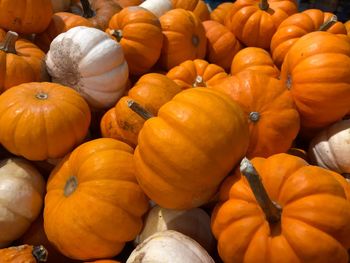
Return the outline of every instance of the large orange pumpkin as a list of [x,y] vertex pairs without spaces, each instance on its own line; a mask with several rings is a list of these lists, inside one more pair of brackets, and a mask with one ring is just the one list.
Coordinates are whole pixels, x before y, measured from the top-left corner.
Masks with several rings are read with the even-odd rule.
[[225,24],[235,35],[241,42],[250,47],[258,47],[266,49],[269,49],[272,37],[283,20],[284,20],[289,16],[297,12],[297,4],[296,0],[238,0],[234,2],[233,6],[226,17]]
[[246,152],[248,144],[248,125],[240,106],[225,94],[208,88],[197,88],[185,90],[177,94],[173,99],[162,106],[158,112],[158,116],[148,119],[139,133],[138,143],[134,155],[137,180],[144,191],[151,199],[164,208],[175,209],[188,209],[201,206],[210,200],[216,192],[220,183]]
[[211,20],[219,22],[219,23],[224,25],[225,24],[225,20],[227,15],[233,6],[233,3],[229,2],[225,2],[220,4],[210,13],[210,18]]
[[27,245],[16,246],[0,249],[0,255],[1,263],[37,263],[46,262],[48,257],[48,253],[44,246],[33,246],[29,245],[25,244]]
[[82,142],[87,133],[91,117],[88,105],[79,93],[70,88],[58,84],[43,82],[32,82],[15,86],[1,94],[0,99],[0,142],[7,150],[14,154],[23,156],[27,159],[32,160],[44,160],[50,158],[58,158],[62,157],[69,151],[78,144]]
[[335,34],[346,34],[345,26],[341,22],[337,22],[336,17],[331,13],[327,12],[323,12],[317,9],[308,9],[300,13],[295,14],[289,17],[281,23],[273,37],[271,41],[271,51],[275,64],[280,68],[287,53],[290,48],[299,38],[308,33],[320,30],[326,31]]
[[249,131],[250,137],[247,155],[250,158],[258,156],[265,157],[278,153],[285,152],[290,148],[299,131],[300,124],[299,115],[294,104],[292,97],[289,90],[287,90],[283,82],[272,77],[250,70],[246,70],[235,75],[217,82],[212,88],[223,92],[227,94],[241,106],[249,123]]
[[202,21],[209,20],[210,18],[210,12],[206,4],[203,0],[171,0],[172,4],[174,9],[183,9],[191,11]]
[[87,260],[113,257],[121,251],[127,241],[133,240],[142,229],[142,215],[148,210],[148,201],[138,184],[134,175],[133,149],[125,143],[109,138],[101,138],[84,143],[76,148],[73,152],[65,157],[63,161],[56,166],[49,178],[47,185],[47,194],[45,198],[44,219],[44,229],[49,240],[63,254],[74,259]]
[[228,177],[222,185],[220,196],[220,202],[215,209],[212,216],[212,229],[215,236],[218,240],[218,252],[225,263],[254,263],[258,262],[281,263],[289,262],[312,263],[328,263],[335,262],[348,263],[348,255],[347,250],[350,244],[350,203],[346,198],[346,193],[340,182],[334,177],[334,173],[319,167],[309,165],[303,159],[286,154],[279,154],[266,158],[255,158],[251,161],[253,168],[245,159],[240,168],[244,176],[240,175],[238,170],[235,176]]

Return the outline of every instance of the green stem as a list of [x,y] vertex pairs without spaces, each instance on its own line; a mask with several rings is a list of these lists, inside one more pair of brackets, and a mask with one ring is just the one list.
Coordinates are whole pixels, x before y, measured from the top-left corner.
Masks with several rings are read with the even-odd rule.
[[12,31],[8,31],[3,42],[1,43],[0,44],[0,50],[5,51],[3,52],[17,54],[15,46],[15,44],[18,38],[18,34],[17,33]]

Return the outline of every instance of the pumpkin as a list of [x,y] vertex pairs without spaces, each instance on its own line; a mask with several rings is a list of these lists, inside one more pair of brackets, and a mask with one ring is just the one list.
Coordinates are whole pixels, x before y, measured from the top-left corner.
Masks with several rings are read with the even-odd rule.
[[[45,188],[45,181],[39,172],[26,160],[17,158],[10,158],[0,161],[0,190],[1,202],[0,209],[1,213],[0,222],[0,230],[1,234],[0,239],[0,247],[5,247],[25,233],[30,226],[30,225],[38,216],[42,208]],[[0,253],[0,257],[2,260],[1,251]]]
[[51,2],[53,9],[53,13],[61,12],[66,11],[68,11],[70,7],[71,3],[71,0],[51,0]]
[[227,15],[225,20],[225,24],[243,44],[249,47],[259,47],[265,49],[269,49],[271,40],[281,22],[293,14],[297,12],[297,1],[293,0],[238,0],[234,2],[233,6]]
[[233,3],[231,2],[222,2],[224,3],[220,3],[210,14],[210,20],[219,22],[219,23],[223,25],[225,24],[225,20],[227,15],[233,6]]
[[304,263],[337,262],[348,263],[348,255],[347,250],[350,244],[350,203],[346,198],[346,194],[342,185],[333,175],[334,173],[322,168],[308,165],[302,158],[282,153],[266,158],[255,158],[250,161],[243,159],[240,168],[243,175],[238,172],[233,176],[228,177],[221,187],[220,200],[212,215],[212,230],[218,241],[218,252],[224,262],[246,263],[255,262],[299,262]]
[[223,78],[227,77],[227,75],[223,68],[214,64],[210,64],[206,61],[201,59],[197,59],[195,60],[188,60],[173,68],[167,73],[167,77],[171,79],[183,89],[186,89],[194,87],[206,87],[219,80]]
[[344,24],[337,21],[337,17],[331,13],[322,11],[317,9],[308,9],[300,13],[295,14],[291,16],[282,22],[278,28],[271,41],[271,52],[274,62],[280,68],[287,53],[290,48],[299,38],[308,33],[320,30],[326,31],[335,34],[346,34],[346,30]]
[[134,86],[133,88],[129,90],[128,95],[121,98],[113,108],[104,115],[101,121],[101,131],[103,136],[118,139],[120,139],[133,147],[137,145],[138,136],[139,132],[143,126],[145,120],[132,110],[128,101],[133,100],[143,107],[153,115],[156,116],[160,107],[174,96],[181,91],[180,87],[175,84],[171,79],[163,75],[155,73],[150,73],[142,76]]
[[37,263],[46,262],[48,257],[48,253],[44,246],[33,246],[29,245],[25,244],[27,245],[16,246],[0,249],[0,253],[1,263]]
[[317,165],[334,171],[338,173],[346,173],[350,174],[350,161],[348,157],[350,153],[350,120],[342,120],[324,129],[312,139],[309,149],[309,155],[313,163]]
[[339,120],[349,112],[350,90],[350,43],[348,39],[339,37],[331,33],[318,31],[310,33],[300,38],[289,50],[282,66],[281,77],[291,91],[294,100],[301,117],[301,135],[307,138],[313,137],[317,131]]
[[344,22],[346,23],[344,24],[346,28],[347,32],[347,34],[350,38],[350,20],[346,21],[348,22]]
[[172,9],[173,7],[171,1],[172,0],[146,0],[139,5],[139,6],[146,9],[151,12],[156,16],[159,17],[161,16]]
[[67,155],[61,163],[56,166],[49,178],[47,185],[47,193],[45,197],[44,220],[44,228],[48,239],[64,255],[74,259],[84,260],[108,258],[113,257],[121,251],[127,241],[133,240],[142,229],[142,215],[148,210],[148,200],[137,183],[134,174],[133,149],[125,143],[109,138],[100,138],[85,143],[75,148],[71,154]]
[[49,52],[47,53],[46,60],[47,69],[53,81],[75,89],[84,97],[92,108],[108,108],[115,104],[125,91],[128,79],[128,66],[124,58],[123,50],[120,45],[105,33],[98,29],[80,26],[71,29],[66,32],[59,35],[52,41]]
[[246,155],[250,158],[258,156],[265,157],[278,153],[285,152],[290,148],[299,131],[300,124],[299,115],[295,106],[291,95],[282,82],[272,77],[249,70],[245,70],[231,77],[221,80],[211,87],[227,94],[241,106],[249,123],[249,135],[250,133],[249,146]]
[[85,18],[81,16],[66,12],[58,12],[53,15],[51,21],[49,25],[44,32],[40,33],[35,36],[35,44],[39,46],[46,54],[50,47],[51,42],[60,34],[67,31],[73,27],[80,26],[93,27],[93,25],[90,21]]
[[90,261],[85,263],[121,263],[119,261],[111,260],[97,260],[95,261]]
[[159,59],[162,45],[163,38],[162,29],[159,20],[152,12],[140,7],[127,7],[120,12],[114,15],[110,20],[108,29],[105,31],[115,38],[122,47],[131,74],[141,75],[150,70],[157,61]]
[[123,8],[130,6],[136,6],[140,5],[143,1],[144,3],[144,0],[115,0],[115,2],[116,2]]
[[230,69],[233,58],[242,47],[240,43],[236,38],[231,31],[230,31],[223,25],[215,21],[210,20],[202,22],[206,32],[206,36],[208,40],[207,45],[207,55],[208,61],[222,67],[227,71]]
[[0,92],[22,83],[37,81],[45,81],[49,78],[45,68],[44,58],[45,54],[36,45],[25,39],[18,39],[18,34],[9,30],[6,35],[0,34],[0,40],[3,40],[0,44]]
[[195,88],[181,91],[159,109],[157,117],[149,118],[144,124],[139,134],[138,145],[135,150],[134,159],[137,180],[147,196],[163,208],[183,210],[198,207],[208,202],[215,194],[221,181],[245,154],[248,146],[248,124],[243,112],[238,104],[233,101],[229,96],[215,90],[206,88]]
[[205,57],[206,51],[206,46],[207,42],[204,28],[201,22],[193,13],[193,12],[182,9],[174,9],[169,11],[162,16],[160,18],[161,25],[164,36],[161,52],[160,63],[165,70],[169,70],[174,67],[187,60],[193,60],[197,58],[202,59]]
[[197,242],[190,238],[176,231],[170,230],[159,232],[154,234],[148,238],[142,243],[133,250],[126,262],[127,263],[145,262],[160,263],[166,262],[179,263],[187,262],[196,263],[214,263],[214,260],[210,256],[206,250],[200,246]]
[[17,32],[17,33],[28,34],[39,33],[45,30],[49,24],[53,13],[52,7],[51,0],[23,0],[19,2],[11,0],[0,0],[0,28]]
[[210,12],[207,5],[206,4],[203,0],[171,0],[174,9],[183,9],[191,11],[202,21],[209,20],[210,18]]
[[169,230],[173,230],[181,233],[191,238],[196,241],[209,252],[213,252],[215,248],[215,240],[211,232],[209,215],[202,209],[198,208],[187,210],[174,210],[166,209],[155,205],[148,213],[145,219],[143,228],[140,234],[136,238],[134,243],[137,245],[141,243],[149,237],[158,232]]
[[74,90],[64,86],[57,84],[45,82],[33,82],[31,83],[25,83],[11,88],[3,93],[0,97],[0,142],[7,150],[16,155],[20,155],[30,160],[44,160],[50,158],[60,158],[83,140],[87,133],[90,122],[90,111],[88,105],[80,95]]
[[233,59],[231,65],[231,74],[234,75],[242,71],[249,69],[257,72],[260,74],[265,74],[271,77],[278,78],[280,74],[279,70],[275,65],[269,53],[263,49],[254,47],[248,47],[239,51]]

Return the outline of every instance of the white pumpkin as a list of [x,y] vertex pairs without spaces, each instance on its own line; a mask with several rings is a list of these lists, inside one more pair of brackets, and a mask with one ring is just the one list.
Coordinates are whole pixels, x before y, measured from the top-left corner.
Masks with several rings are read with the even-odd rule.
[[68,11],[70,7],[71,3],[71,0],[51,0],[52,4],[53,10],[54,13],[59,12]]
[[134,249],[125,263],[147,262],[158,263],[214,263],[214,261],[205,249],[200,246],[196,241],[176,231],[170,230],[158,232],[148,238]]
[[195,240],[208,251],[211,252],[215,250],[215,239],[212,234],[211,229],[211,221],[209,216],[203,209],[197,208],[182,211],[178,210],[172,210],[160,207],[161,206],[155,206],[150,210],[145,219],[143,229],[134,242],[137,245],[141,243],[155,233],[167,230],[175,230]]
[[315,164],[322,167],[332,170],[341,174],[346,173],[350,173],[350,120],[343,120],[334,124],[323,130],[317,135],[312,139],[309,149],[309,156],[311,161]]
[[92,108],[97,109],[102,109],[112,107],[123,94],[125,90],[128,79],[128,66],[125,60],[123,51],[119,43],[110,38],[108,34],[95,28],[78,26],[58,35],[52,42],[46,57],[46,63],[47,69],[53,81],[75,89],[83,96]]
[[38,216],[42,208],[45,189],[45,182],[43,178],[35,168],[24,159],[15,158],[11,158],[0,161],[0,246],[1,248],[5,247],[25,233],[32,223]]
[[154,14],[155,16],[159,17],[161,16],[173,8],[171,0],[144,0],[146,1],[142,2],[139,6],[144,8],[148,10]]

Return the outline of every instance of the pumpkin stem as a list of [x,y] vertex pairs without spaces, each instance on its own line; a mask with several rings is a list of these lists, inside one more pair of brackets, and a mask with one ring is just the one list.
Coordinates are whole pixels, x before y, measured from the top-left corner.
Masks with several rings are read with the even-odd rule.
[[256,199],[258,203],[264,212],[267,220],[271,224],[279,222],[281,217],[281,209],[278,205],[271,201],[264,187],[260,177],[258,173],[252,164],[247,158],[243,158],[240,165],[240,170],[242,174],[246,177]]
[[152,113],[151,113],[145,109],[139,104],[133,100],[128,100],[127,103],[129,108],[136,113],[141,117],[146,120],[150,119],[150,118],[154,117]]
[[270,8],[269,7],[268,0],[261,0],[259,6],[261,10],[266,11]]
[[74,193],[78,186],[78,181],[76,177],[75,176],[71,176],[71,178],[70,176],[66,182],[64,189],[64,193],[65,197],[67,197]]
[[95,12],[92,10],[89,0],[80,0],[81,3],[83,8],[83,17],[86,18],[91,18],[95,16]]
[[253,122],[254,123],[258,122],[260,118],[260,113],[258,112],[250,112],[249,116],[249,120]]
[[11,53],[16,54],[15,44],[18,38],[18,34],[17,33],[12,31],[8,31],[6,34],[4,41],[1,43],[0,44],[0,50],[1,50],[7,53]]
[[198,36],[197,35],[193,35],[192,38],[192,43],[196,48],[199,44],[200,40]]
[[207,86],[203,78],[203,77],[198,75],[195,80],[193,84],[193,87],[207,87]]
[[35,259],[40,263],[41,262],[46,262],[48,257],[48,251],[46,250],[44,246],[40,245],[41,246],[34,246],[33,249],[32,254]]
[[48,98],[48,94],[43,92],[40,92],[36,94],[35,97],[40,100],[46,100]]
[[123,37],[123,33],[122,30],[118,29],[119,30],[111,30],[112,37],[113,36],[116,38],[117,42],[120,42]]
[[334,15],[333,16],[320,26],[319,31],[326,31],[335,24],[338,20],[337,21],[337,17],[338,16]]

